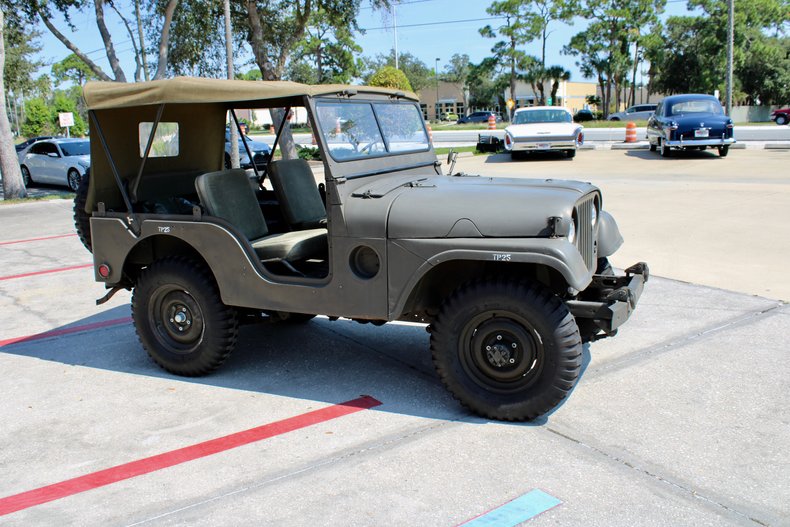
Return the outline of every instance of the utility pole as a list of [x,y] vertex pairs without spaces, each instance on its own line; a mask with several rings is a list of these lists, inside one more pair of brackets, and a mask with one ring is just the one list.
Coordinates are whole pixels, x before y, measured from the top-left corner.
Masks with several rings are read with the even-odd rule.
[[435,71],[436,91],[435,112],[435,116],[438,121],[440,119],[439,110],[439,87],[438,68],[438,64],[441,59],[436,57],[435,62]]
[[727,65],[726,88],[726,112],[728,116],[731,116],[733,87],[733,71],[734,25],[734,0],[728,0],[728,25],[727,48]]
[[[234,74],[232,43],[232,32],[230,16],[230,0],[224,0],[225,36],[227,63],[227,73],[228,79],[234,79]],[[238,131],[235,120],[230,118],[230,150],[231,168],[239,168],[240,164],[238,144],[239,140]]]
[[394,37],[395,64],[395,69],[399,69],[399,60],[397,27],[396,7],[393,3],[392,8],[393,19]]

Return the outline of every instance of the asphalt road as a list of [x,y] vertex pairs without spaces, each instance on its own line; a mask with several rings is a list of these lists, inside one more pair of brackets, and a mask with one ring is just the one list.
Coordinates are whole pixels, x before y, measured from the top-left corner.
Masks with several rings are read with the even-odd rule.
[[[550,158],[512,163],[504,156],[461,158],[460,169],[494,175],[573,177],[592,181],[603,188],[605,207],[617,217],[626,239],[615,263],[648,260],[654,272],[635,314],[616,337],[585,346],[584,374],[570,398],[552,414],[529,425],[492,422],[469,415],[446,393],[433,372],[425,328],[401,323],[375,327],[319,318],[303,326],[245,326],[237,350],[218,373],[199,379],[176,378],[161,371],[145,356],[129,320],[129,294],[124,291],[103,307],[93,304],[104,290],[91,279],[90,256],[72,233],[68,200],[0,206],[0,392],[5,397],[0,409],[0,525],[344,525],[458,525],[496,508],[487,525],[510,526],[532,517],[528,525],[648,526],[681,525],[790,525],[790,363],[787,343],[790,309],[766,284],[788,282],[781,274],[786,254],[789,151],[735,151],[726,159],[701,154],[664,160],[642,152],[588,151],[571,161]],[[700,285],[730,268],[741,269],[721,284]]]

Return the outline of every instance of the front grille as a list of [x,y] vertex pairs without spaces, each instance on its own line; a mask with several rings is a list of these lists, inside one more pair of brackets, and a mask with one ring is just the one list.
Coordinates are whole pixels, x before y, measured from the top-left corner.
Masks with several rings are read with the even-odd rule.
[[577,213],[577,238],[576,245],[589,271],[595,271],[597,264],[597,246],[595,236],[594,228],[592,224],[592,216],[595,205],[596,194],[590,194],[577,203],[576,209]]

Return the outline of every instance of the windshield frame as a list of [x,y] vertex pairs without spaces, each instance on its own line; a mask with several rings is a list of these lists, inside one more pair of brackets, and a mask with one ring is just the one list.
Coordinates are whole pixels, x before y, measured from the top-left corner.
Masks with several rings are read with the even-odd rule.
[[[394,157],[411,154],[423,154],[432,150],[432,144],[421,109],[416,102],[408,100],[404,101],[379,100],[367,99],[349,100],[323,99],[315,100],[314,111],[315,121],[321,138],[324,142],[324,150],[334,162],[339,163],[357,162],[372,159],[378,159],[388,157]],[[330,147],[328,141],[330,130],[325,130],[319,116],[321,106],[334,106],[339,104],[365,105],[370,108],[380,143],[384,146],[384,150],[366,155],[344,157],[336,155]],[[395,106],[410,106],[417,114],[421,123],[421,131],[425,140],[424,148],[391,151],[392,137],[385,132],[386,127],[382,125],[382,117],[377,106]],[[379,143],[377,141],[371,144]]]

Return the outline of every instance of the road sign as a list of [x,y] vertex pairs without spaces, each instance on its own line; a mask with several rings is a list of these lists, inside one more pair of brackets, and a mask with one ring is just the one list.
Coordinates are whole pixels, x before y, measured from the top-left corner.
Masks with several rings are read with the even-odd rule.
[[72,112],[58,113],[59,123],[61,127],[69,127],[74,126],[74,117]]
[[513,109],[515,106],[515,101],[511,98],[506,101],[506,107],[509,109]]

